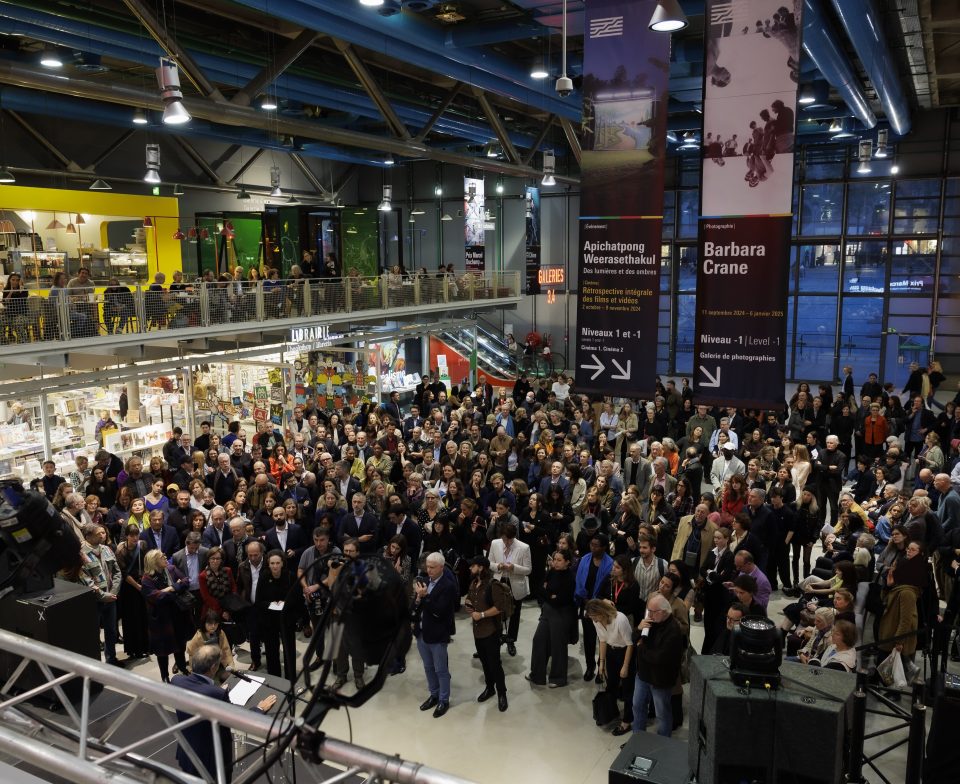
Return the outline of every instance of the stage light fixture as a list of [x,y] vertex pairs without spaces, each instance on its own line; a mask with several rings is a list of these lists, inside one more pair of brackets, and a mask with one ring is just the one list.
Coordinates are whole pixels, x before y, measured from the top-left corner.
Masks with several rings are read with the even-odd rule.
[[778,688],[781,680],[780,667],[782,660],[782,639],[778,628],[774,621],[762,616],[746,616],[732,629],[731,644],[730,669],[731,680],[738,685],[756,688]]
[[650,19],[649,28],[654,31],[659,32],[672,33],[688,27],[688,21],[677,0],[658,0],[657,5]]

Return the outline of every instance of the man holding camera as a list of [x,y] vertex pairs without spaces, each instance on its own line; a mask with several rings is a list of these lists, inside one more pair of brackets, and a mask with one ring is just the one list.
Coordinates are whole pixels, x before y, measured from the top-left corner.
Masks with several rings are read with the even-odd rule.
[[415,619],[414,633],[417,639],[417,648],[423,663],[430,696],[420,706],[421,712],[434,708],[433,718],[442,717],[449,709],[451,675],[449,671],[447,649],[452,635],[455,631],[455,617],[459,596],[459,588],[455,576],[446,568],[444,556],[437,551],[426,556],[426,576],[418,576],[414,587],[415,603]]

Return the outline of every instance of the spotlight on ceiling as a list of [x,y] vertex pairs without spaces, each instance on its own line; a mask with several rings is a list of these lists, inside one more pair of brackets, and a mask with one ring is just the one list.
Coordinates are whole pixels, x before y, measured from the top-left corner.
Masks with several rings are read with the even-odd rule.
[[190,121],[191,117],[183,105],[183,95],[181,90],[178,69],[176,62],[168,57],[160,57],[160,64],[155,70],[156,76],[161,93],[161,99],[164,105],[163,118],[164,124],[173,125],[180,125]]
[[387,153],[384,159],[384,166],[395,166],[395,160],[392,153]]
[[869,139],[861,139],[858,146],[858,155],[859,165],[857,171],[858,174],[867,174],[871,172],[870,162],[872,157],[872,141]]
[[689,131],[684,133],[682,142],[678,148],[682,150],[694,150],[699,148],[699,145],[696,136],[692,131]]
[[384,0],[359,0],[360,5],[367,7],[378,7],[384,5]]
[[688,26],[688,21],[677,0],[659,0],[650,20],[649,27],[652,31],[669,33],[681,30]]
[[16,182],[16,179],[12,172],[5,166],[1,166],[0,169],[0,183],[5,184],[11,184]]
[[548,78],[549,74],[543,58],[537,58],[534,62],[531,68],[530,77],[535,80],[542,80]]
[[836,131],[834,129],[835,125],[831,125],[831,133],[833,133],[835,139],[852,138],[855,136],[850,118],[842,118],[838,124],[839,126]]
[[876,158],[881,159],[888,157],[889,130],[885,128],[880,128],[877,133],[877,146],[875,156]]
[[556,185],[555,172],[555,154],[551,151],[543,151],[543,177],[540,184],[545,187],[551,187]]
[[160,149],[159,144],[153,143],[145,145],[146,165],[146,173],[144,177],[144,181],[150,184],[158,184],[162,181],[159,173],[160,161]]
[[275,99],[268,95],[266,95],[261,98],[260,105],[261,110],[268,111],[274,111],[278,109],[278,105]]
[[391,198],[392,198],[392,185],[383,185],[382,190],[382,200],[378,206],[378,210],[382,212],[388,212],[392,210]]
[[251,198],[250,194],[245,188],[242,184],[236,198],[239,200],[250,200]]
[[279,165],[272,165],[270,171],[271,186],[272,188],[270,196],[274,198],[282,197],[283,193],[281,189],[281,171]]
[[185,194],[184,187],[178,183],[174,185],[173,194],[175,196],[181,196]]
[[805,106],[816,102],[816,96],[812,84],[804,84],[801,89],[798,96],[798,104]]
[[112,186],[104,180],[98,178],[90,185],[89,190],[99,190],[103,191],[112,190]]
[[40,64],[45,67],[53,69],[58,69],[63,67],[63,60],[55,46],[46,45],[44,48],[40,58]]
[[149,122],[146,114],[144,110],[139,108],[135,110],[132,120],[133,124],[138,125],[145,125]]

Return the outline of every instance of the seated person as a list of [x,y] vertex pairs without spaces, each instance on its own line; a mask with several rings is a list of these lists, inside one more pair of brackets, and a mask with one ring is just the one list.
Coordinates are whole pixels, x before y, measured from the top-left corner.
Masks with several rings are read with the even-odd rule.
[[846,672],[850,672],[856,669],[857,661],[856,651],[854,649],[857,639],[857,630],[855,625],[848,620],[835,620],[830,638],[831,643],[823,653],[819,661],[812,659],[807,662],[810,664]]

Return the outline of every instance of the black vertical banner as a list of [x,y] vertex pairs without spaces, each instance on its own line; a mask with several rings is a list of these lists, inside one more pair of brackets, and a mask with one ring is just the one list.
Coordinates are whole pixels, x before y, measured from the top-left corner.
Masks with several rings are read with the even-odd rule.
[[540,193],[538,187],[526,186],[525,191],[525,222],[526,226],[525,247],[526,295],[536,295],[541,293],[538,275],[541,263],[540,218]]
[[777,0],[708,0],[702,153],[701,217],[699,227],[694,378],[698,402],[764,408],[782,405],[786,372],[786,321],[793,178],[796,97],[800,54],[801,2]]
[[700,224],[696,324],[697,346],[697,402],[720,403],[749,408],[768,408],[783,402],[786,335],[785,293],[789,266],[779,258],[790,246],[791,216],[775,217],[749,217],[704,219]]
[[586,7],[583,95],[583,144],[579,244],[579,293],[577,311],[577,388],[609,395],[638,396],[652,393],[655,379],[663,198],[663,177],[668,91],[670,36],[648,30],[656,0],[591,0]]

